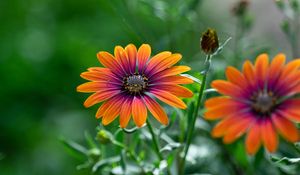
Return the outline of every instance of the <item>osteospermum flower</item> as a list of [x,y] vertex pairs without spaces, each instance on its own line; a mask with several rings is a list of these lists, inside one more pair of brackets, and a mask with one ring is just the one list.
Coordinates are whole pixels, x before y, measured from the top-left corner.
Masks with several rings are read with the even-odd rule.
[[285,64],[285,55],[281,54],[276,55],[274,59],[270,64],[267,54],[260,54],[257,58],[254,66],[249,60],[244,63],[242,73],[233,67],[228,67],[226,70],[227,81],[221,80],[216,80],[211,83],[212,87],[225,96],[215,97],[206,101],[205,105],[207,109],[205,113],[205,118],[211,120],[222,119],[213,129],[212,135],[216,137],[223,137],[224,143],[231,143],[237,139],[245,133],[247,133],[245,142],[246,146],[246,151],[250,154],[255,154],[262,143],[270,153],[276,151],[278,144],[277,132],[288,141],[292,142],[296,142],[299,138],[297,129],[293,122],[300,122],[300,99],[294,96],[300,92],[300,58]]
[[177,74],[191,70],[188,66],[174,66],[181,58],[181,54],[173,54],[167,51],[162,52],[154,56],[150,60],[151,50],[150,45],[144,44],[137,50],[133,44],[129,44],[124,48],[116,45],[114,52],[114,56],[107,52],[99,52],[97,55],[99,61],[105,67],[95,67],[89,68],[87,72],[82,72],[81,77],[91,81],[83,84],[77,87],[77,91],[82,92],[94,92],[84,103],[84,107],[89,107],[101,102],[103,102],[96,114],[96,118],[102,118],[103,125],[107,125],[119,116],[120,127],[126,127],[131,117],[137,126],[140,127],[146,122],[147,108],[157,120],[164,125],[168,125],[168,118],[165,111],[155,99],[156,98],[170,105],[178,108],[185,109],[186,105],[179,97],[193,97],[193,92],[178,84],[189,84],[194,82],[190,79]]

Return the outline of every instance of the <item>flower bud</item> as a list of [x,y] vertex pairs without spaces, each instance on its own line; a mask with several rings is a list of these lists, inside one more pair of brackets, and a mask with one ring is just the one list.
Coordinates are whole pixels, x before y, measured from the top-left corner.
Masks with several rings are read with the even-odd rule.
[[100,150],[97,148],[93,148],[88,151],[88,155],[91,159],[96,161],[100,158],[101,154]]
[[111,133],[107,131],[102,129],[103,130],[101,130],[97,133],[96,138],[100,143],[105,144],[111,143],[111,142],[113,138],[112,134]]
[[289,34],[290,32],[290,25],[288,21],[289,20],[283,20],[281,24],[281,28],[285,34]]
[[240,0],[239,2],[234,5],[232,9],[232,13],[236,16],[243,16],[246,12],[248,8],[249,4],[249,0]]
[[215,30],[210,28],[202,34],[201,41],[200,40],[201,49],[205,54],[210,55],[214,53],[219,47],[219,43],[217,34]]

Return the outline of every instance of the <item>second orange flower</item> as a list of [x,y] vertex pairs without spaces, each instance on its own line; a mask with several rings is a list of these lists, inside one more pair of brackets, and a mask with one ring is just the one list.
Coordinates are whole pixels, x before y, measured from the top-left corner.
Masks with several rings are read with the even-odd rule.
[[224,143],[231,143],[247,132],[247,135],[245,143],[248,154],[255,154],[262,144],[266,147],[268,151],[272,152],[276,151],[278,144],[277,132],[287,140],[291,142],[295,142],[299,140],[299,136],[297,128],[293,122],[300,122],[300,99],[296,96],[300,91],[300,59],[296,59],[285,64],[286,59],[284,54],[278,54],[270,64],[269,59],[267,54],[262,54],[258,56],[254,66],[249,60],[244,63],[242,72],[233,67],[227,67],[226,74],[228,81],[220,80],[216,80],[212,82],[212,87],[225,96],[215,97],[207,100],[205,104],[207,110],[204,115],[206,119],[211,120],[222,119],[212,131],[212,135],[216,137],[223,137]]

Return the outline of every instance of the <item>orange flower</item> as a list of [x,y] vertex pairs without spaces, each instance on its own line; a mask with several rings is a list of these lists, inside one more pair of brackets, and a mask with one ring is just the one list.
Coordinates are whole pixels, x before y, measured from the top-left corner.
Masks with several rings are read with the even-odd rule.
[[91,81],[83,84],[77,87],[77,92],[94,92],[84,103],[84,107],[89,107],[101,102],[103,102],[96,114],[96,118],[102,118],[103,125],[108,125],[119,116],[121,128],[126,127],[131,117],[137,126],[140,127],[146,122],[147,108],[157,120],[164,125],[168,125],[168,118],[166,113],[154,97],[172,106],[185,109],[186,105],[179,97],[192,97],[194,93],[178,84],[189,84],[194,82],[190,79],[179,75],[178,74],[191,70],[186,66],[174,66],[181,58],[181,54],[173,54],[167,51],[159,53],[150,59],[151,52],[151,48],[148,44],[144,44],[137,50],[133,44],[128,44],[125,49],[120,46],[116,46],[114,52],[114,56],[107,52],[99,52],[97,55],[99,61],[105,67],[95,67],[89,68],[87,72],[82,72],[81,77]]
[[277,131],[284,138],[291,142],[296,142],[299,138],[298,131],[293,122],[300,122],[300,99],[294,96],[300,92],[300,58],[285,64],[285,55],[279,53],[269,65],[269,59],[267,54],[260,54],[257,59],[254,66],[249,60],[244,63],[242,73],[233,67],[227,67],[226,74],[228,81],[220,80],[213,81],[211,85],[220,93],[225,96],[215,97],[207,100],[205,104],[207,110],[204,115],[206,119],[211,120],[222,119],[213,129],[212,134],[215,137],[223,137],[224,143],[230,143],[236,140],[245,133],[247,133],[246,142],[246,149],[249,154],[255,154],[262,143],[270,153],[276,151],[278,144]]

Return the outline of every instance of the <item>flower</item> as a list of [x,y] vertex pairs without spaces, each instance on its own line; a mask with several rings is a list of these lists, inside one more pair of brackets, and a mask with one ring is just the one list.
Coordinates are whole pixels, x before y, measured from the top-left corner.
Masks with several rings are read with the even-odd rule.
[[204,117],[209,120],[213,120],[222,119],[213,129],[212,134],[215,137],[223,137],[224,143],[231,143],[237,139],[245,133],[247,133],[245,143],[247,152],[252,155],[256,153],[262,144],[263,144],[270,153],[276,151],[278,144],[277,132],[288,141],[295,142],[299,139],[298,131],[293,122],[300,122],[300,99],[295,97],[300,91],[300,59],[296,59],[286,64],[285,63],[286,58],[284,54],[277,54],[269,65],[269,59],[267,54],[260,54],[257,58],[254,66],[249,60],[244,63],[242,72],[233,67],[228,67],[226,70],[227,81],[221,80],[216,80],[212,82],[211,86],[224,96],[211,98],[205,102],[206,110]]
[[200,41],[201,50],[206,54],[209,55],[214,53],[219,47],[219,43],[217,33],[214,29],[208,28],[202,35]]
[[243,16],[249,7],[250,2],[248,1],[250,0],[240,0],[240,1],[236,3],[232,9],[233,14],[237,16]]
[[103,102],[96,113],[96,118],[102,118],[102,125],[108,125],[119,116],[120,125],[122,128],[126,127],[132,115],[133,120],[138,127],[143,126],[146,121],[148,109],[157,120],[164,125],[168,125],[168,118],[166,113],[159,103],[154,98],[154,97],[172,106],[183,109],[187,107],[185,103],[178,97],[192,97],[193,93],[188,89],[178,84],[189,84],[194,82],[191,79],[177,74],[191,70],[188,66],[173,66],[183,57],[179,54],[173,54],[167,51],[162,52],[154,56],[150,60],[151,48],[148,44],[144,44],[138,49],[132,44],[128,44],[125,49],[120,46],[116,46],[114,50],[114,56],[107,52],[100,51],[97,55],[98,59],[104,67],[95,67],[89,68],[87,72],[82,72],[81,77],[91,81],[78,86],[77,89],[78,92],[95,92],[84,101],[84,107],[90,107],[98,103]]

